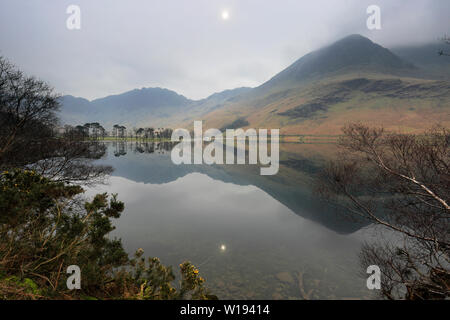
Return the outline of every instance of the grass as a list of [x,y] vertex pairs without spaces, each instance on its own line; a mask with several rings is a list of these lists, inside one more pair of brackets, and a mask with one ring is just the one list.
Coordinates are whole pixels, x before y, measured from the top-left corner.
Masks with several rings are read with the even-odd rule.
[[[428,80],[408,78],[401,78],[385,75],[367,75],[349,75],[325,80],[292,90],[275,101],[268,99],[263,95],[254,100],[230,104],[226,107],[204,115],[208,127],[219,127],[239,117],[244,118],[249,122],[248,128],[279,128],[284,140],[298,140],[293,137],[301,137],[305,140],[321,140],[329,138],[334,140],[341,132],[341,127],[350,122],[361,122],[371,126],[382,126],[389,130],[394,130],[412,133],[421,133],[437,123],[446,126],[450,126],[450,114],[448,110],[448,102],[449,94],[445,92],[445,86],[440,89],[441,84]],[[341,87],[343,81],[361,77],[376,80],[400,79],[403,83],[402,90],[411,85],[420,85],[422,90],[396,94],[397,90],[394,86],[391,90],[365,92],[355,88],[349,92],[344,102],[327,105],[329,110],[319,112],[307,118],[291,118],[277,114],[307,103],[319,97],[325,97]]]

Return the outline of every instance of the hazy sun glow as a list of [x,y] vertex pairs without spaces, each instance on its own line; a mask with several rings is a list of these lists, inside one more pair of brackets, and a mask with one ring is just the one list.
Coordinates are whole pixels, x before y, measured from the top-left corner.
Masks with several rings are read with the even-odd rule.
[[223,20],[228,20],[230,15],[229,16],[229,12],[227,10],[223,10],[225,11],[222,11],[222,15],[221,15]]

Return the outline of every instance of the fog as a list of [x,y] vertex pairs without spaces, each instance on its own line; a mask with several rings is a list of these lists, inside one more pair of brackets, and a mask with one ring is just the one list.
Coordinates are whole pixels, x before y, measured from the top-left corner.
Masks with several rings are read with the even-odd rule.
[[[349,34],[359,33],[382,45],[390,47],[408,44],[418,44],[435,41],[450,30],[450,2],[446,0],[379,0],[375,1],[347,0],[343,1],[327,0],[306,1],[292,0],[247,0],[243,1],[189,0],[178,1],[146,0],[125,1],[113,0],[80,1],[50,0],[1,0],[0,5],[0,53],[25,71],[48,81],[62,94],[70,94],[91,99],[143,87],[165,87],[193,99],[203,98],[215,92],[237,87],[259,85],[305,54]],[[72,4],[79,6],[81,13],[81,30],[70,30],[66,27],[67,7]],[[377,4],[381,10],[381,30],[369,30],[366,25],[368,5]]]

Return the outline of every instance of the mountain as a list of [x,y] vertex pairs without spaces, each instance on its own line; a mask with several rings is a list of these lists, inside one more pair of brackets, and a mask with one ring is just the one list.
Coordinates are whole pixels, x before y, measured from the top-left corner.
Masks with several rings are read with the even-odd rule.
[[[199,116],[221,106],[227,101],[251,89],[244,87],[216,93],[204,99],[197,101],[191,100],[168,89],[156,88],[145,88],[132,90],[121,94],[108,96],[90,101],[86,99],[75,97],[68,95],[62,97],[60,102],[62,106],[61,115],[63,123],[73,125],[96,121],[110,127],[117,123],[123,124],[129,126],[153,126],[158,127],[165,126],[176,121],[181,121],[186,114]],[[177,118],[178,114],[182,117]]]
[[225,107],[229,103],[236,101],[241,97],[252,91],[252,88],[244,87],[239,88],[227,90],[213,94],[204,99],[192,102],[189,107],[190,108],[183,110],[186,112],[181,112],[177,114],[172,115],[170,119],[172,126],[185,122],[191,123],[195,120],[201,120],[205,115],[214,111],[215,110],[219,110]]
[[167,89],[150,88],[132,91],[91,101],[69,96],[62,97],[63,119],[71,124],[97,121],[109,127],[116,123],[132,126],[165,126],[191,128],[193,120],[204,120],[205,126],[212,128],[233,128],[239,126],[257,128],[279,128],[282,134],[340,135],[340,128],[350,121],[361,121],[370,125],[383,126],[389,129],[401,129],[407,132],[420,132],[439,122],[450,127],[450,84],[449,80],[450,58],[438,56],[436,44],[416,47],[406,47],[389,50],[360,35],[351,35],[325,47],[307,54],[257,88],[239,88],[216,93],[205,99],[193,101]]
[[443,80],[450,80],[450,59],[439,55],[438,52],[445,50],[450,53],[450,46],[440,42],[426,44],[413,46],[406,46],[393,48],[392,51],[401,58],[412,63],[420,68],[421,68],[423,75],[428,78]]
[[168,118],[174,113],[182,111],[190,105],[192,101],[181,95],[171,90],[159,88],[143,88],[129,91],[121,94],[109,96],[91,101],[81,98],[76,98],[72,96],[63,96],[61,99],[62,110],[61,111],[63,122],[71,124],[78,124],[86,122],[98,121],[107,125],[111,126],[116,123],[131,125],[137,124],[140,122],[154,122],[155,124],[163,119]]
[[403,75],[412,74],[416,69],[414,65],[400,58],[387,49],[360,35],[351,35],[328,46],[308,54],[304,56],[261,86],[263,88],[281,84],[316,79],[338,73],[351,72],[367,72],[386,73],[398,75]]
[[241,87],[239,88],[226,90],[221,92],[215,93],[204,99],[199,102],[214,102],[216,103],[229,101],[243,94],[250,92],[252,88],[246,87]]
[[[358,121],[377,126],[383,126],[389,129],[400,129],[406,132],[420,132],[439,122],[450,127],[450,82],[445,80],[445,68],[441,68],[441,78],[437,72],[432,73],[428,68],[433,60],[438,67],[448,63],[436,60],[437,52],[425,51],[421,54],[414,54],[414,49],[399,51],[404,56],[409,51],[408,60],[360,35],[352,35],[304,56],[263,84],[235,101],[227,103],[224,107],[204,115],[203,119],[207,127],[220,128],[233,127],[237,120],[245,127],[258,128],[280,128],[282,134],[292,134],[333,135],[340,134],[341,127],[351,121]],[[416,56],[422,57],[422,60],[412,58]]]
[[181,95],[180,95],[173,91],[167,89],[157,88],[144,88],[140,89],[137,89],[116,95],[113,95],[98,99],[92,101],[93,106],[97,108],[118,109],[124,109],[126,108],[132,110],[146,109],[157,110],[169,109],[175,107],[180,107],[189,105],[192,101]]
[[61,110],[61,114],[60,118],[64,124],[83,124],[89,122],[89,115],[95,111],[91,105],[90,101],[86,99],[72,96],[71,95],[67,95],[60,98]]

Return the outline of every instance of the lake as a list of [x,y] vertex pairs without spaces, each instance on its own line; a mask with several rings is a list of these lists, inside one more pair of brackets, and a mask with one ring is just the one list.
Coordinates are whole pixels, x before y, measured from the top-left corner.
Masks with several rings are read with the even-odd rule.
[[360,224],[345,218],[331,206],[318,197],[314,189],[314,177],[337,149],[333,144],[280,143],[280,169],[276,176],[260,176],[258,165],[176,165],[172,163],[170,153],[172,145],[167,143],[106,142],[108,147],[106,156],[99,163],[111,165],[114,169],[106,184],[97,186],[88,190],[88,195],[98,192],[118,193],[121,201],[125,202],[125,210],[121,218],[115,221],[116,229],[113,234],[122,239],[125,248],[131,255],[139,248],[144,249],[146,256],[159,257],[164,264],[173,265],[175,271],[181,262],[188,260],[198,267],[212,293],[223,299],[373,299],[373,293],[366,288],[366,280],[361,274],[357,255],[368,231]]

